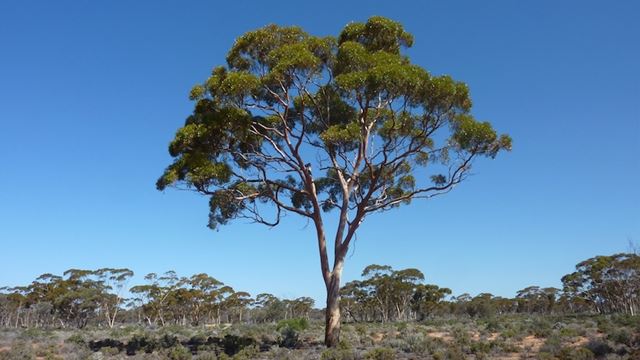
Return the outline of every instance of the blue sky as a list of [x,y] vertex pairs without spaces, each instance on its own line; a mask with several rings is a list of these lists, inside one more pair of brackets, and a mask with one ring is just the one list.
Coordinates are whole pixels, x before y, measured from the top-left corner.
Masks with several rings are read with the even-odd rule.
[[345,268],[344,280],[353,280],[368,263],[388,264],[396,268],[416,267],[424,271],[428,282],[452,288],[455,294],[487,292],[508,297],[527,285],[560,286],[560,279],[581,259],[628,250],[628,239],[640,242],[640,52],[637,2],[553,1],[392,1],[254,2],[174,1],[3,1],[0,5],[0,241],[0,285],[25,284],[44,272],[60,273],[69,268],[130,267],[139,282],[144,274],[172,269],[185,276],[203,271],[237,288],[254,294],[267,291],[283,297],[311,296],[321,301],[325,298],[312,226],[292,216],[275,230],[237,222],[216,232],[207,229],[207,199],[185,191],[156,192],[154,182],[170,160],[166,146],[192,108],[187,96],[191,86],[205,79],[213,66],[224,63],[225,53],[238,35],[269,23],[300,26],[317,35],[336,35],[348,21],[364,21],[371,15],[385,15],[403,23],[417,41],[407,54],[434,74],[448,74],[469,84],[474,102],[473,114],[514,137],[514,151],[476,164],[475,175],[449,195],[369,218],[360,231]]

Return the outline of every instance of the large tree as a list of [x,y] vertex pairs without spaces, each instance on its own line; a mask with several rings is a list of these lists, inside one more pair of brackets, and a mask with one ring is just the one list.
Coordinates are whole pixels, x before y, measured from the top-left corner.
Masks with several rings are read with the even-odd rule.
[[[325,344],[332,347],[338,343],[340,324],[339,291],[345,256],[358,228],[368,215],[397,207],[416,198],[428,198],[448,192],[467,177],[474,159],[483,156],[493,158],[498,152],[511,146],[510,137],[496,133],[489,123],[476,121],[470,113],[471,101],[467,85],[448,76],[435,76],[411,62],[401,51],[413,45],[413,37],[397,22],[381,17],[372,17],[365,23],[349,23],[336,38],[312,36],[300,28],[271,25],[245,34],[236,40],[226,59],[227,65],[214,68],[210,77],[190,92],[195,108],[168,148],[174,159],[157,182],[158,190],[177,185],[210,197],[209,227],[214,228],[236,219],[246,219],[269,226],[277,226],[285,212],[295,214],[309,220],[315,227],[322,274],[327,291]],[[330,232],[325,225],[325,216],[336,216],[338,225]]]

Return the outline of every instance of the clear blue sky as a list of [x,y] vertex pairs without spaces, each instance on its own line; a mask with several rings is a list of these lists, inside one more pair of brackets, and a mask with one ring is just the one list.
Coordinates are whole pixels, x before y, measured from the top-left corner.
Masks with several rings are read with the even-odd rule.
[[499,131],[512,135],[515,150],[492,161],[478,161],[473,177],[449,195],[370,218],[364,224],[345,269],[345,280],[356,279],[364,266],[374,263],[423,269],[429,282],[452,288],[456,294],[487,292],[508,297],[527,285],[560,286],[560,277],[571,271],[576,263],[591,256],[626,251],[628,238],[640,242],[640,46],[639,3],[635,1],[330,1],[314,2],[292,1],[1,1],[0,5],[0,285],[26,284],[43,272],[60,273],[68,268],[131,267],[139,280],[146,273],[173,269],[183,276],[204,271],[240,290],[256,293],[267,291],[286,298],[309,295],[324,300],[313,228],[291,216],[282,227],[272,229],[240,223],[213,232],[207,229],[207,199],[185,191],[156,192],[154,182],[170,160],[166,146],[193,106],[186,98],[191,86],[206,79],[212,67],[221,63],[236,36],[269,23],[300,25],[314,34],[336,35],[348,21],[365,21],[370,15],[383,15],[402,22],[417,40],[408,55],[434,74],[448,74],[469,84],[474,101],[474,116],[491,121]]

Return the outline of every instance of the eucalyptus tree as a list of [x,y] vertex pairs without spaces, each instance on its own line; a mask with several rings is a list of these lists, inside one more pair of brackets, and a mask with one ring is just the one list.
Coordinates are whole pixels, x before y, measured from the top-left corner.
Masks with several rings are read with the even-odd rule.
[[315,302],[312,298],[308,297],[300,297],[289,301],[289,310],[293,319],[297,317],[302,318],[308,318],[310,313],[314,306]]
[[633,253],[621,253],[608,256],[598,256],[582,261],[576,265],[576,271],[563,277],[562,280],[564,292],[579,309],[580,303],[588,303],[597,313],[608,313],[619,312],[636,315],[640,306],[640,255]]
[[363,281],[355,280],[345,284],[341,289],[340,294],[341,295],[340,302],[342,311],[355,322],[368,321],[374,320],[375,316],[373,313],[376,307],[374,300],[370,297]]
[[238,292],[234,292],[227,297],[225,301],[225,304],[230,315],[233,314],[237,315],[238,319],[238,322],[242,323],[243,319],[243,314],[246,308],[254,302],[249,293],[241,291],[236,291]]
[[[475,159],[481,157],[494,158],[501,150],[510,149],[511,141],[507,135],[498,135],[489,123],[477,121],[470,113],[472,103],[467,85],[448,76],[435,76],[411,61],[402,51],[413,45],[413,38],[400,23],[381,17],[372,17],[365,23],[348,23],[337,38],[310,35],[298,27],[267,26],[240,36],[227,54],[226,65],[215,67],[210,77],[191,91],[190,98],[195,101],[194,110],[169,146],[169,153],[175,158],[156,183],[159,191],[171,186],[188,188],[209,197],[209,227],[214,228],[237,219],[245,219],[272,227],[278,225],[285,213],[297,214],[313,224],[318,247],[321,272],[327,291],[325,343],[330,347],[338,344],[340,324],[339,290],[345,257],[357,231],[367,216],[407,204],[417,198],[430,198],[450,191],[467,177]],[[337,224],[331,232],[327,227],[326,216],[335,216]]]
[[263,293],[256,295],[253,305],[253,318],[259,322],[271,322],[283,319],[286,317],[287,309],[286,305],[280,298],[268,293]]
[[113,328],[115,324],[117,315],[120,310],[124,300],[123,295],[127,288],[126,288],[129,281],[134,274],[130,269],[124,268],[102,268],[93,272],[93,276],[97,277],[99,283],[103,288],[104,292],[100,302],[103,313],[107,320],[107,323],[110,328]]
[[443,306],[443,302],[447,296],[451,295],[452,291],[448,288],[442,288],[436,285],[430,284],[420,284],[415,287],[411,301],[411,306],[418,320],[422,320],[428,316],[432,315]]
[[552,287],[542,288],[538,286],[530,286],[518,291],[516,295],[516,300],[523,312],[532,313],[551,313],[556,304],[560,290]]
[[144,315],[149,325],[158,321],[163,327],[166,323],[168,308],[168,301],[173,292],[179,287],[180,280],[174,271],[167,271],[161,276],[155,273],[149,273],[144,277],[147,282],[145,285],[138,285],[131,288],[130,292],[136,296],[141,304]]

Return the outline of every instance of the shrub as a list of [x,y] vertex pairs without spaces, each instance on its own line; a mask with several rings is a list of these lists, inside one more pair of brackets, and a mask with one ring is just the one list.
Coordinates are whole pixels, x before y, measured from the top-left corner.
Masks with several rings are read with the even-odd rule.
[[621,329],[612,330],[612,332],[608,334],[607,338],[615,343],[620,344],[622,344],[628,346],[632,346],[632,342],[633,336],[631,332],[628,329],[624,328],[619,328]]
[[195,359],[200,360],[218,360],[218,358],[214,352],[200,352],[195,358]]
[[327,349],[321,353],[321,360],[355,360],[356,356],[351,346],[347,341],[341,340],[339,344],[336,348],[331,348]]
[[486,330],[492,332],[497,332],[501,331],[505,328],[504,327],[501,322],[497,320],[498,319],[491,317],[493,318],[490,318],[486,319]]
[[257,346],[253,345],[251,346],[246,346],[235,355],[233,356],[233,360],[247,360],[254,359],[257,355],[259,353],[259,349]]
[[221,344],[224,349],[224,352],[228,355],[234,355],[240,351],[244,348],[248,346],[255,345],[255,341],[251,338],[237,336],[235,335],[227,334],[222,340]]
[[533,321],[533,322],[530,326],[530,333],[536,337],[541,338],[545,338],[550,336],[552,332],[552,326],[550,322],[544,319],[538,318]]
[[292,318],[294,319],[280,320],[276,326],[276,331],[280,331],[284,329],[289,328],[298,332],[306,330],[309,327],[308,320],[304,318]]
[[323,360],[355,360],[356,358],[354,353],[352,350],[333,348],[329,348],[322,352],[320,359]]
[[170,348],[175,347],[178,343],[178,338],[175,336],[167,334],[165,334],[160,338],[159,343],[160,347],[167,349]]
[[105,347],[100,348],[100,352],[104,355],[108,355],[111,356],[119,354],[120,350],[118,347],[105,346]]
[[594,354],[589,349],[583,348],[576,348],[566,347],[561,349],[557,357],[561,360],[590,360],[594,359]]
[[0,360],[35,360],[36,358],[32,348],[30,344],[26,342],[22,341],[17,341],[12,344],[10,351],[4,352],[0,352]]
[[426,337],[421,333],[415,333],[408,335],[403,339],[398,339],[398,343],[394,344],[396,348],[399,348],[405,352],[418,353],[420,354],[428,352]]
[[562,348],[561,339],[557,336],[553,335],[553,336],[548,337],[540,349],[540,353],[548,353],[554,356],[555,356],[560,353],[560,351]]
[[613,349],[605,342],[598,340],[592,339],[586,344],[585,348],[586,348],[592,352],[596,357],[602,357],[608,354],[613,352]]
[[355,326],[355,330],[358,335],[362,337],[365,337],[367,334],[367,327],[363,324],[356,324]]
[[77,332],[68,337],[64,342],[67,343],[82,345],[86,345],[86,341],[83,335],[79,332]]
[[465,354],[461,348],[452,344],[447,348],[446,357],[449,360],[466,360],[467,358]]
[[297,331],[291,328],[287,327],[281,331],[281,332],[280,346],[287,348],[294,348],[298,345],[299,341],[299,335]]
[[376,348],[367,352],[364,356],[365,359],[378,360],[395,360],[396,356],[395,351],[389,348]]
[[168,358],[171,360],[188,360],[192,358],[192,355],[190,351],[185,347],[179,344],[178,345],[170,349],[168,353]]
[[493,347],[491,342],[477,341],[478,342],[473,342],[470,347],[470,351],[478,356],[478,355],[483,354],[487,354],[491,351],[492,347]]

